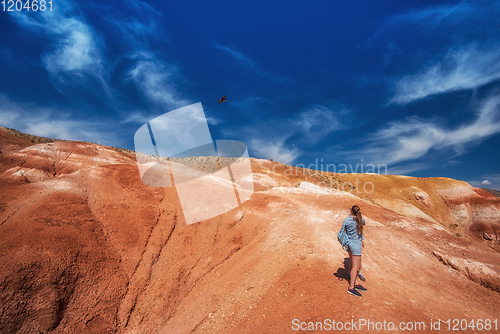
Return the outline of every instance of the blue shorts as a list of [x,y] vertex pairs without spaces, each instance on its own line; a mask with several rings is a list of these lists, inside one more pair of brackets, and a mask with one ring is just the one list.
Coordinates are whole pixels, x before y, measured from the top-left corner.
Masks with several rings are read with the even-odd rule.
[[349,243],[348,249],[352,254],[353,255],[357,255],[361,256],[362,254],[362,244],[361,240],[351,240]]

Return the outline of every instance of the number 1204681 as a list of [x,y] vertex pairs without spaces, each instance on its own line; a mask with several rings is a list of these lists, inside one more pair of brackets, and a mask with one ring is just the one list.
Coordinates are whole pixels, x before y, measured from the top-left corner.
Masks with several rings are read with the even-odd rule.
[[52,11],[52,0],[47,1],[43,0],[3,0],[0,2],[2,11],[14,12],[14,11],[18,12],[23,11],[45,11],[47,10]]
[[465,319],[460,320],[458,319],[449,319],[446,321],[440,321],[447,325],[447,331],[457,331],[459,330],[464,331],[468,329],[483,331],[482,330],[488,331],[492,330],[494,331],[498,331],[498,324],[497,319],[492,320],[490,319],[485,319],[471,320],[470,322]]

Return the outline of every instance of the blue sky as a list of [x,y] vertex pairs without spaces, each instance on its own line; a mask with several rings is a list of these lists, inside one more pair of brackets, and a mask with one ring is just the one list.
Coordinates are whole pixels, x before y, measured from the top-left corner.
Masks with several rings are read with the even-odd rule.
[[[250,156],[271,159],[292,164],[346,164],[386,164],[389,173],[424,177],[443,176],[467,181],[473,185],[500,189],[500,28],[500,1],[316,1],[309,3],[302,1],[81,1],[53,0],[53,12],[0,12],[0,125],[36,135],[93,142],[134,150],[133,135],[147,121],[169,111],[201,101],[207,117],[212,138],[240,140],[248,146]],[[217,104],[222,95],[227,95],[227,102]]]

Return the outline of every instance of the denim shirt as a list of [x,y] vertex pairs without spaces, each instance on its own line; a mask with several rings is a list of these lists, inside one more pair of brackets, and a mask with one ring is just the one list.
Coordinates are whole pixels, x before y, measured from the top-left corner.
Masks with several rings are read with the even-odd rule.
[[[358,234],[358,232],[356,226],[356,220],[354,217],[348,216],[350,217],[345,218],[343,223],[342,228],[345,228],[345,230],[350,240],[364,240],[364,238],[363,234]],[[363,217],[362,221],[364,226],[365,225],[366,225],[365,219]]]

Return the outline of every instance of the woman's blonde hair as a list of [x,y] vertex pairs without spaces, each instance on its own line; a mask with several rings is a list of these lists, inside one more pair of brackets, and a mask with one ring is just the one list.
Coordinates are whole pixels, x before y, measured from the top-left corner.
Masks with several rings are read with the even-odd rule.
[[359,235],[363,233],[363,221],[360,208],[356,205],[354,205],[351,209],[351,211],[356,218],[356,227]]

